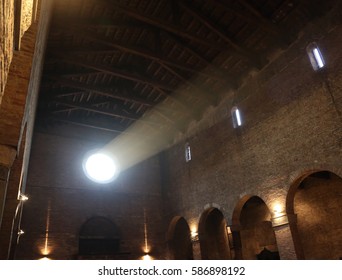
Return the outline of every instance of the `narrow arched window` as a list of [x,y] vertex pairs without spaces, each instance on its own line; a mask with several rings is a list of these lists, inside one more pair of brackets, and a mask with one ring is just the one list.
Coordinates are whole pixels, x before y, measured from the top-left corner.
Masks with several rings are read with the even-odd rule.
[[238,106],[234,106],[231,110],[231,114],[232,118],[233,126],[235,128],[242,126],[242,120],[240,110],[236,107]]
[[316,43],[313,42],[308,45],[306,49],[312,66],[315,71],[316,71],[323,68],[325,66],[325,62],[322,54],[321,51]]
[[191,148],[189,143],[186,143],[185,146],[185,158],[186,162],[189,162],[191,159]]

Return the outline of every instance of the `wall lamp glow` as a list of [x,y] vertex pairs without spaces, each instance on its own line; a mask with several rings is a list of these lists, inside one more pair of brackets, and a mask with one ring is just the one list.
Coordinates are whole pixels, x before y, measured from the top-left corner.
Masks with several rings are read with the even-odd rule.
[[22,201],[27,201],[29,199],[27,195],[26,197],[26,195],[21,193],[19,196],[19,200]]
[[191,241],[194,242],[198,242],[199,241],[199,237],[198,232],[192,231],[191,234],[190,238],[191,236]]
[[149,254],[145,254],[142,258],[142,260],[153,260],[153,259]]

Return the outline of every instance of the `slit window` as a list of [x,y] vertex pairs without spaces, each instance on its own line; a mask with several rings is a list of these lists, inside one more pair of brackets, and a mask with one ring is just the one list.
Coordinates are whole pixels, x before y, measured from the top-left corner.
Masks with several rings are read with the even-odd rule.
[[185,148],[185,158],[186,162],[189,162],[191,159],[191,148],[189,144],[190,143],[186,143]]
[[242,126],[242,120],[240,110],[235,106],[234,106],[231,111],[231,114],[233,123],[233,127],[236,128]]
[[311,64],[314,70],[316,71],[323,68],[325,66],[325,62],[322,54],[317,44],[316,43],[312,43],[307,46],[307,53],[309,57]]

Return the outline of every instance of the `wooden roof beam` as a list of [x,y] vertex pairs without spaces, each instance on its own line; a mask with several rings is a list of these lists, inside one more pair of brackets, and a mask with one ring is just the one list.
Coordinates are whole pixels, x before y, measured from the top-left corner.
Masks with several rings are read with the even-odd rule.
[[215,49],[221,51],[223,51],[227,49],[226,45],[218,42],[213,42],[201,37],[197,36],[190,32],[188,32],[184,29],[170,22],[166,22],[163,20],[145,15],[140,12],[125,5],[124,5],[117,1],[105,0],[101,0],[98,2],[103,2],[107,4],[107,6],[115,10],[135,19],[140,21],[151,25],[175,34],[175,35],[180,36],[189,40],[207,47],[211,49]]
[[246,9],[250,11],[252,16],[250,16],[233,7],[222,0],[210,0],[224,9],[230,12],[239,17],[247,22],[255,25],[261,29],[265,31],[274,35],[279,39],[277,40],[288,44],[290,41],[290,37],[279,27],[270,20],[266,18],[246,1],[244,0],[238,1],[239,4],[243,5]]
[[81,110],[85,110],[87,111],[92,112],[103,115],[120,118],[123,119],[128,119],[134,121],[140,121],[151,124],[157,124],[156,122],[150,121],[146,119],[142,118],[142,116],[135,115],[123,112],[124,111],[117,112],[113,110],[103,109],[105,108],[99,108],[95,106],[92,106],[83,102],[84,103],[71,102],[63,100],[54,99],[53,102],[59,104],[63,106],[69,107]]
[[119,92],[117,90],[113,91],[112,88],[103,88],[96,86],[87,84],[82,82],[74,81],[65,78],[53,76],[49,76],[49,79],[51,79],[58,84],[64,85],[73,88],[81,90],[88,92],[92,92],[102,96],[105,96],[111,98],[129,102],[141,104],[150,107],[151,107],[157,104],[154,102],[148,101],[145,99],[130,95],[131,94]]
[[68,118],[56,117],[48,116],[46,118],[56,122],[60,122],[68,124],[90,128],[94,129],[101,130],[118,133],[118,134],[125,133],[131,133],[129,132],[125,132],[126,128],[121,127],[109,126],[105,126],[103,122],[96,123],[87,121],[88,122],[84,122],[78,119],[72,118]]
[[237,88],[237,78],[232,76],[223,69],[219,67],[220,66],[214,64],[210,61],[205,58],[195,50],[189,46],[183,41],[179,38],[169,33],[165,33],[165,34],[183,48],[194,56],[198,58],[202,63],[206,64],[208,68],[219,76],[222,77],[222,81],[226,83],[228,85],[233,88]]
[[84,61],[69,57],[67,58],[63,57],[64,62],[69,63],[90,69],[91,69],[104,73],[117,77],[136,82],[150,85],[151,87],[158,88],[169,91],[175,91],[174,87],[154,80],[141,74],[137,75],[138,74],[133,74],[130,72],[111,66],[107,66]]
[[262,63],[263,62],[257,58],[261,56],[255,54],[254,51],[244,48],[241,44],[237,43],[234,39],[229,37],[220,27],[204,15],[198,8],[194,7],[193,3],[190,5],[188,1],[180,1],[180,6],[184,9],[195,18],[201,22],[205,26],[227,43],[234,51],[238,55],[243,58],[245,58],[253,64],[253,66],[260,68]]
[[205,92],[192,82],[190,80],[186,79],[181,75],[168,66],[164,64],[162,64],[160,65],[173,75],[175,76],[184,83],[187,84],[197,91],[196,92],[200,94],[200,98],[205,99],[205,100],[211,102],[209,103],[214,103],[214,99],[215,100],[212,95],[208,92]]
[[[220,81],[225,81],[227,78],[221,75],[216,72],[207,72],[196,69],[193,67],[181,62],[175,61],[174,59],[170,59],[162,55],[157,54],[146,49],[140,47],[134,46],[118,41],[113,41],[108,38],[94,34],[91,34],[91,32],[74,30],[74,34],[78,36],[82,36],[88,39],[88,40],[96,42],[116,49],[121,51],[125,53],[129,53],[135,55],[157,62],[162,62],[166,64],[177,68],[183,70]],[[69,32],[73,29],[68,29],[69,30],[65,32]],[[97,52],[102,54],[102,51]],[[57,50],[56,53],[58,52],[61,50]],[[92,52],[96,54],[96,51]],[[67,48],[65,51],[68,52]]]

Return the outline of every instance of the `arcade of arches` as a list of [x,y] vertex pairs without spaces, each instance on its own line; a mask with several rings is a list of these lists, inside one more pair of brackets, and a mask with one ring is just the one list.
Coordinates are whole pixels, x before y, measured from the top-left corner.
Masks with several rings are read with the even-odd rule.
[[[195,253],[203,259],[244,259],[248,260],[259,259],[279,259],[282,253],[279,249],[277,242],[288,243],[280,235],[278,240],[276,234],[281,229],[289,228],[292,235],[287,237],[293,240],[297,258],[304,259],[342,259],[341,253],[342,243],[342,226],[341,222],[342,210],[342,178],[329,171],[318,171],[301,178],[290,187],[285,209],[279,211],[276,204],[272,211],[259,196],[245,196],[237,204],[233,214],[231,226],[227,224],[222,212],[217,208],[211,208],[204,211],[199,221],[198,228],[198,239],[192,239],[188,222],[182,217],[178,217],[171,222],[168,234],[170,240],[169,247],[172,259],[193,259],[194,252],[188,249],[193,241],[193,250],[198,250],[195,244],[199,241],[200,251]],[[278,244],[283,247],[287,244]]]

